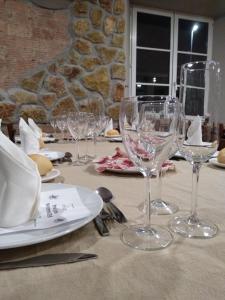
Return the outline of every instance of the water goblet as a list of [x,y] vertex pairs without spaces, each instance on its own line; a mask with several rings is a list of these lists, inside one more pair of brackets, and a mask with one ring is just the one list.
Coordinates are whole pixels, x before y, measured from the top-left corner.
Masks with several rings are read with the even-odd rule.
[[50,120],[50,124],[53,129],[54,134],[54,138],[56,138],[56,133],[57,127],[56,118],[51,118]]
[[[184,113],[180,115],[178,138],[178,144],[179,150],[184,157],[192,166],[192,186],[191,209],[189,215],[178,216],[172,219],[169,223],[169,227],[175,232],[187,238],[212,238],[217,234],[218,228],[214,223],[206,219],[200,217],[197,208],[197,200],[199,177],[199,172],[203,163],[209,160],[211,156],[215,153],[218,147],[218,125],[220,113],[220,107],[218,104],[220,93],[220,67],[219,63],[212,61],[205,61],[201,62],[193,62],[185,64],[181,67],[180,88],[180,101],[183,105]],[[208,117],[208,133],[202,136],[202,124],[206,113]]]
[[67,120],[67,123],[69,131],[74,140],[75,146],[75,159],[72,163],[73,166],[79,166],[84,164],[80,161],[79,152],[79,148],[78,141],[80,136],[79,125],[79,113],[77,112],[72,112],[74,113],[69,113]]
[[[151,225],[151,206],[150,183],[150,179],[153,173],[159,169],[164,161],[167,159],[170,151],[176,130],[177,118],[176,104],[169,101],[159,102],[161,101],[150,101],[150,97],[144,101],[140,101],[138,97],[131,97],[122,101],[120,115],[120,129],[122,136],[124,145],[129,157],[144,176],[146,180],[146,197],[144,206],[145,216],[143,224],[129,226],[121,233],[121,238],[124,243],[134,248],[142,250],[155,250],[164,248],[171,244],[173,237],[170,231],[165,226]],[[163,131],[159,131],[158,124],[160,120],[167,119],[169,120],[168,125]]]
[[65,131],[67,127],[67,116],[65,115],[63,115],[59,117],[56,120],[56,122],[57,126],[61,133],[61,141],[59,142],[64,143],[65,133]]

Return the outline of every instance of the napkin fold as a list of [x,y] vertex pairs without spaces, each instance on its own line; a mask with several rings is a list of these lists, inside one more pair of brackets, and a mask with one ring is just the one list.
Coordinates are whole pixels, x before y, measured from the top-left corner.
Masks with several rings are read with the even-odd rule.
[[113,122],[112,118],[111,118],[107,125],[105,129],[104,135],[108,135],[107,134],[108,131],[113,129]]
[[20,136],[21,142],[21,146],[23,150],[26,154],[29,154],[38,153],[40,149],[39,137],[36,134],[28,125],[24,120],[25,119],[20,118],[19,125]]
[[0,131],[0,187],[1,185],[0,194],[0,227],[11,227],[20,225],[32,219],[36,216],[38,210],[41,188],[41,179],[36,165],[18,146],[13,143]]
[[202,129],[201,118],[200,116],[196,116],[191,123],[191,124],[188,129],[187,134],[187,139],[186,143],[190,145],[202,145]]
[[28,118],[28,123],[30,128],[33,130],[39,140],[42,136],[42,132],[41,128],[39,128],[32,118]]

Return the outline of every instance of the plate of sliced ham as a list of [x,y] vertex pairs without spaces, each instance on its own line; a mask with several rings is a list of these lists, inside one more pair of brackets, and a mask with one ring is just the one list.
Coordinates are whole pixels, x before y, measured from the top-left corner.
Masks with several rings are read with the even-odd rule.
[[[115,153],[111,156],[105,156],[94,160],[95,168],[98,173],[101,173],[107,171],[116,173],[133,174],[141,173],[139,170],[129,158],[127,154],[118,147],[115,148]],[[175,166],[173,162],[168,160],[164,162],[162,167],[163,171],[171,170],[175,170]]]

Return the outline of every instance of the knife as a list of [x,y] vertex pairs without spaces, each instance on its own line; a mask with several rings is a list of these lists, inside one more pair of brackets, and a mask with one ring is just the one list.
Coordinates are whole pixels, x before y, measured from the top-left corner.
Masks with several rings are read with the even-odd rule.
[[44,266],[59,265],[57,264],[73,263],[91,259],[93,259],[97,258],[97,254],[79,253],[57,253],[55,254],[46,254],[38,256],[32,257],[26,259],[10,261],[6,262],[0,262],[0,270],[6,270],[20,268],[37,267]]

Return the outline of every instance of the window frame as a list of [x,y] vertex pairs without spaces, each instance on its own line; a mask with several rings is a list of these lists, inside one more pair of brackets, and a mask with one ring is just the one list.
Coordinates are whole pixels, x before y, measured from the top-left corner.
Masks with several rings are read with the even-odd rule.
[[[139,84],[155,86],[164,86],[169,87],[169,94],[171,94],[172,72],[172,67],[173,45],[173,24],[174,26],[173,14],[172,12],[168,12],[152,9],[143,8],[135,6],[132,9],[132,18],[131,22],[132,26],[131,35],[131,51],[130,78],[131,94],[136,96],[136,84]],[[137,46],[137,16],[138,12],[143,13],[153,14],[156,15],[169,17],[171,18],[170,37],[170,49],[153,48],[147,47],[143,47]],[[150,83],[146,83],[136,82],[136,53],[137,49],[142,49],[146,50],[155,51],[170,52],[169,76],[169,82],[168,84],[156,83],[158,84]]]
[[[144,49],[156,51],[161,51],[170,52],[169,77],[169,84],[151,83],[144,83],[142,85],[161,86],[165,86],[169,87],[169,93],[172,97],[176,97],[176,91],[179,86],[177,83],[177,70],[178,54],[189,54],[201,56],[201,55],[207,58],[207,60],[212,60],[212,52],[213,30],[213,19],[195,15],[190,15],[179,13],[161,10],[152,8],[145,8],[138,6],[133,6],[131,8],[130,33],[130,50],[129,75],[129,95],[132,96],[136,95],[136,84],[142,84],[142,83],[136,82],[136,53],[137,49]],[[140,47],[136,45],[137,43],[137,16],[138,12],[142,13],[153,14],[161,16],[166,16],[171,18],[170,37],[170,48],[169,50],[157,48]],[[178,31],[179,19],[181,19],[199,22],[204,22],[208,23],[208,38],[207,53],[199,53],[182,51],[178,51]],[[205,91],[204,106],[204,114],[209,113],[206,111],[208,103],[207,91]]]

